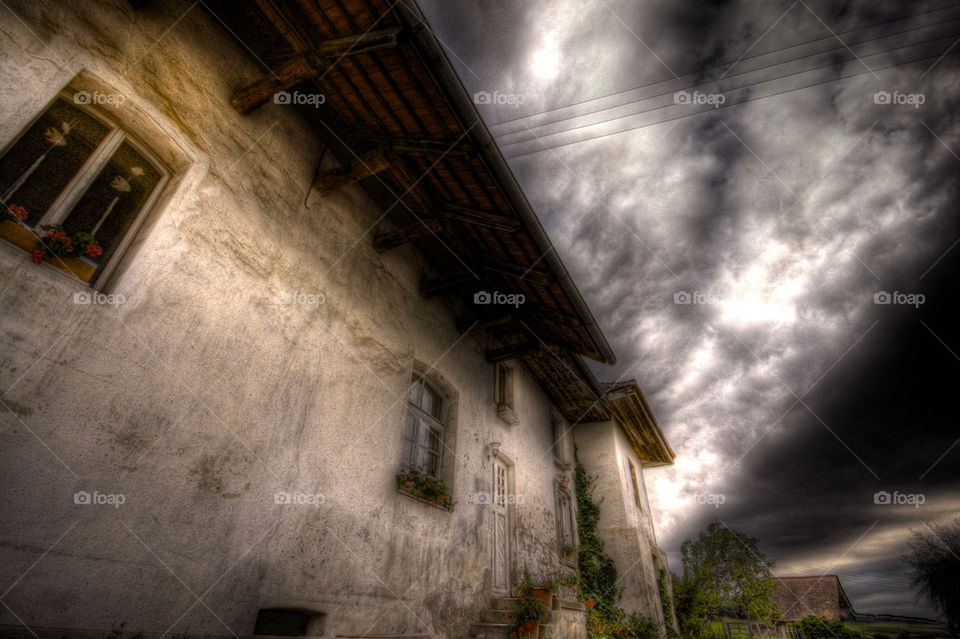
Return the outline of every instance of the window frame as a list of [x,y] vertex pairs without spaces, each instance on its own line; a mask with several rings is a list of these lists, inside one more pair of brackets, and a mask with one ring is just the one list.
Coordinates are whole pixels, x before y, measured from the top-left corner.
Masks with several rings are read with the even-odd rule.
[[165,162],[133,133],[101,110],[89,105],[77,103],[73,98],[76,91],[69,85],[56,93],[0,151],[0,158],[7,154],[53,105],[58,100],[64,100],[110,129],[105,137],[86,159],[34,226],[24,226],[39,235],[39,228],[43,225],[61,224],[88,190],[115,152],[125,142],[152,164],[153,168],[160,173],[160,178],[153,190],[135,215],[128,229],[120,239],[108,261],[98,264],[93,277],[85,283],[92,288],[101,288],[115,271],[146,218],[153,209],[172,179],[173,174]]
[[643,515],[643,510],[635,467],[631,459],[627,458],[628,466],[628,470],[632,484],[634,500],[637,510]]
[[556,410],[551,410],[549,416],[553,440],[553,456],[555,465],[561,469],[567,471],[573,468],[570,440],[572,433],[572,428],[567,428],[561,415]]
[[512,426],[518,425],[519,421],[516,410],[516,370],[514,366],[506,362],[495,363],[494,398],[498,416],[504,421]]
[[[438,478],[442,477],[444,466],[447,429],[448,425],[448,411],[449,397],[439,384],[435,382],[425,375],[414,373],[411,377],[407,388],[401,451],[401,463],[410,465]],[[423,447],[420,442],[420,434],[421,422],[426,422],[439,431],[439,446],[436,452],[437,458],[437,466],[435,472],[429,473],[426,468],[415,463],[420,451]],[[410,399],[410,390],[414,383],[419,383],[424,390],[429,390],[440,404],[438,413],[439,417],[427,413]],[[407,419],[411,412],[418,421],[413,438],[407,438]],[[414,461],[409,461],[403,458],[404,449],[409,440],[411,444]]]
[[[560,562],[571,567],[577,567],[577,556],[575,552],[572,558],[565,557],[563,550],[568,545],[578,548],[579,544],[574,497],[570,490],[562,487],[559,482],[555,481],[556,524],[557,534],[557,551]],[[569,524],[569,537],[565,536],[565,529]],[[570,544],[565,543],[569,538]]]

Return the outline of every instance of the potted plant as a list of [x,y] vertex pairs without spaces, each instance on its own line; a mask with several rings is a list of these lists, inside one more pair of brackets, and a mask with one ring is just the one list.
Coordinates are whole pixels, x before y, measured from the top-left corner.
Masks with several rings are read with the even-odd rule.
[[518,586],[517,599],[513,602],[512,615],[516,630],[510,635],[514,635],[521,639],[534,639],[538,636],[540,623],[548,619],[549,609],[545,603],[534,595],[534,591],[538,588],[531,577],[529,572],[525,567],[523,579]]
[[551,578],[546,578],[541,582],[533,585],[532,592],[532,596],[539,601],[548,609],[552,608],[552,602],[554,595],[559,591],[559,584]]
[[442,509],[453,512],[455,501],[450,495],[449,491],[442,480],[432,476],[415,466],[405,464],[397,475],[396,479],[398,490],[415,498]]

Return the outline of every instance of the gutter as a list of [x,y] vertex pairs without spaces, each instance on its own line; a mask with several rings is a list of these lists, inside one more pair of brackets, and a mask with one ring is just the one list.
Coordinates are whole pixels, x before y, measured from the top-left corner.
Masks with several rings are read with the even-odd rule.
[[[470,125],[464,122],[475,122],[468,134],[485,162],[502,188],[509,202],[518,213],[525,228],[530,233],[539,252],[543,255],[551,271],[556,277],[561,288],[571,302],[584,327],[599,350],[604,363],[611,365],[616,362],[616,357],[596,321],[562,262],[556,253],[555,249],[477,110],[475,105],[446,56],[419,8],[414,0],[399,0],[397,6],[403,9],[396,12],[409,31],[419,51],[432,63],[428,69],[449,97],[453,106],[466,119],[460,122],[465,131]],[[591,386],[598,386],[590,374]]]

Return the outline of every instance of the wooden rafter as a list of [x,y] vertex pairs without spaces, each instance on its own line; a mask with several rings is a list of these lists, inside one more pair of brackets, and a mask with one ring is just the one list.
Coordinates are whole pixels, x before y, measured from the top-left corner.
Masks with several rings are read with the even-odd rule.
[[519,280],[526,280],[532,283],[545,286],[551,284],[552,278],[548,272],[532,266],[526,268],[521,265],[503,262],[488,262],[485,266],[487,270]]
[[513,231],[519,228],[519,221],[515,218],[500,214],[477,210],[449,203],[444,203],[440,207],[445,216],[470,224],[506,231]]
[[343,57],[395,46],[400,27],[371,31],[358,35],[337,38],[324,41],[312,49],[301,53],[257,81],[236,92],[230,101],[233,107],[241,113],[246,114],[267,102],[275,95],[323,73],[330,63]]
[[441,221],[434,218],[426,218],[404,227],[375,235],[373,241],[373,246],[376,251],[381,253],[387,250],[398,247],[411,241],[418,238],[439,233],[443,226]]
[[360,155],[351,162],[341,168],[324,171],[319,174],[314,182],[314,186],[323,196],[340,188],[357,182],[365,178],[390,168],[391,164],[389,154],[382,148],[377,148]]
[[467,283],[472,282],[478,284],[483,284],[474,274],[465,270],[442,276],[424,279],[421,284],[420,290],[423,297],[428,298],[455,290]]
[[533,352],[540,351],[540,342],[528,340],[520,343],[489,350],[486,351],[486,357],[488,362],[497,362],[510,359],[514,359]]

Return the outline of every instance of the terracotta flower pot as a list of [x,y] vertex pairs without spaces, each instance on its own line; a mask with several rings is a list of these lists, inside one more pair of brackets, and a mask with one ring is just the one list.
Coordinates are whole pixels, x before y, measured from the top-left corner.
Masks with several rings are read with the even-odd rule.
[[522,623],[521,623],[518,629],[518,637],[521,639],[535,639],[538,637],[540,622],[538,621],[527,621]]
[[541,587],[534,587],[532,592],[533,598],[544,604],[547,609],[552,609],[552,601],[554,594],[554,592]]

